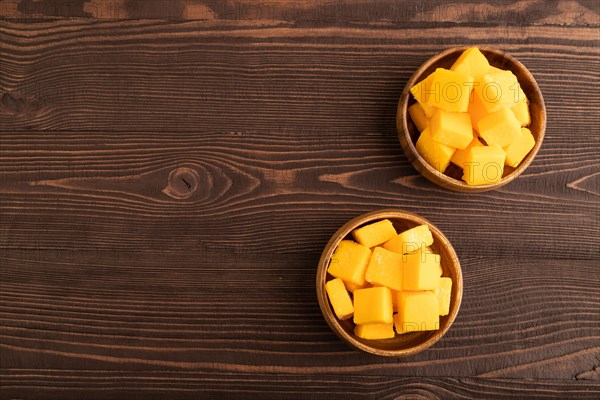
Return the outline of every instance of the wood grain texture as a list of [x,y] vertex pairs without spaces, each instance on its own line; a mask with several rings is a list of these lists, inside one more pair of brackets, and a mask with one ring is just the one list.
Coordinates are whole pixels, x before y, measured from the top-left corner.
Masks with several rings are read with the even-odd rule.
[[[197,399],[199,395],[215,399],[230,399],[232,395],[240,399],[319,399],[326,395],[337,398],[385,400],[398,399],[447,399],[480,400],[484,394],[486,400],[526,399],[588,399],[600,396],[600,383],[573,381],[470,378],[448,378],[436,379],[357,375],[329,374],[310,375],[304,374],[284,375],[236,374],[152,372],[144,376],[130,372],[115,373],[109,370],[91,371],[67,370],[63,371],[9,370],[5,379],[7,395],[18,397],[20,390],[35,388],[37,399],[53,399],[59,396],[70,398],[85,397],[90,400],[110,398],[116,400],[129,398],[134,391],[137,397],[162,399],[164,395],[175,396],[179,399]],[[215,385],[215,382],[224,382],[229,386]],[[106,382],[116,382],[108,388]]]
[[441,0],[396,2],[383,0],[370,1],[366,0],[332,1],[307,0],[294,2],[283,0],[225,0],[221,1],[199,0],[3,0],[0,9],[0,17],[20,22],[43,21],[80,18],[128,20],[147,19],[192,20],[225,23],[261,24],[267,22],[285,23],[297,26],[332,24],[338,25],[377,24],[393,25],[397,23],[421,25],[426,24],[446,24],[533,25],[599,25],[600,6],[595,0],[523,1],[499,1],[482,4],[476,1],[446,2]]
[[[433,2],[351,1],[328,2],[152,0],[1,0],[0,5],[0,399],[283,398],[461,399],[597,399],[600,395],[600,83],[598,34],[600,7],[598,1]],[[505,50],[525,64],[539,82],[549,111],[546,138],[537,158],[520,178],[497,191],[470,195],[448,192],[421,178],[403,156],[395,131],[395,105],[407,79],[422,62],[447,47],[466,44],[490,45]],[[314,285],[316,267],[322,248],[338,227],[358,214],[389,206],[415,212],[434,222],[454,245],[463,267],[464,289],[462,307],[452,328],[434,347],[409,359],[382,359],[351,350],[330,331],[318,308]]]
[[[200,251],[204,248],[235,249],[240,252],[276,254],[306,252],[316,255],[339,227],[353,216],[378,208],[397,207],[421,214],[438,226],[448,236],[461,257],[472,257],[484,254],[513,258],[524,257],[582,259],[600,259],[598,220],[600,144],[591,130],[576,136],[556,134],[544,143],[543,149],[529,169],[516,181],[497,191],[476,195],[460,195],[434,186],[415,172],[405,158],[394,133],[362,133],[310,132],[192,134],[162,133],[30,132],[4,133],[0,142],[3,219],[7,222],[0,229],[2,248],[61,249],[80,251],[150,251],[157,248],[174,255],[184,251]],[[170,172],[182,167],[197,172],[198,189],[185,199],[174,198],[168,194]],[[479,246],[472,246],[475,237],[482,241]]]
[[[54,23],[22,25],[6,22],[0,24],[2,76],[1,86],[0,123],[6,130],[58,130],[143,131],[234,132],[238,133],[296,131],[353,133],[394,132],[396,105],[404,85],[414,70],[432,55],[452,45],[474,43],[498,47],[517,57],[538,80],[548,107],[548,137],[567,129],[575,135],[590,134],[584,127],[598,125],[598,115],[578,106],[581,97],[588,99],[590,107],[598,107],[600,100],[594,90],[600,79],[597,70],[597,27],[569,28],[555,26],[420,28],[291,28],[278,26],[234,28],[216,27],[199,22],[138,21],[129,23],[91,20],[66,20]],[[571,113],[559,114],[558,109],[569,109]],[[448,40],[435,40],[446,35]],[[563,90],[567,83],[572,90]]]

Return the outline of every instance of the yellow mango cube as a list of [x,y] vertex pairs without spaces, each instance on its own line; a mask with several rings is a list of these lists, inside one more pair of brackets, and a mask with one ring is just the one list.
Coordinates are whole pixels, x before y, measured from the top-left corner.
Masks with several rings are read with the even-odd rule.
[[433,76],[426,100],[429,105],[448,111],[466,113],[468,110],[471,90],[473,89],[474,79],[469,75],[463,73],[442,68],[439,68],[432,74]]
[[449,314],[449,310],[451,294],[452,282],[451,278],[447,277],[441,277],[439,287],[434,290],[438,303],[440,316],[445,316]]
[[472,97],[471,101],[469,105],[468,112],[471,118],[472,126],[477,131],[477,125],[480,120],[490,114],[484,104],[479,94],[474,90],[472,93]]
[[435,290],[439,285],[439,280],[441,275],[440,260],[440,255],[421,252],[409,254],[403,255],[403,264],[402,269],[403,275],[402,279],[403,283],[403,290],[413,291],[424,290]]
[[435,294],[431,291],[406,291],[398,293],[398,305],[399,309],[398,313],[394,315],[394,323],[397,333],[401,334],[409,332],[435,330],[439,330],[439,306]]
[[354,292],[354,324],[388,324],[393,322],[393,306],[390,288],[385,287],[371,287],[373,288],[359,289]]
[[427,118],[431,118],[436,109],[436,108],[428,104],[427,97],[430,91],[431,85],[433,78],[433,74],[431,74],[426,78],[418,83],[410,89],[411,92],[416,101],[421,105],[423,111]]
[[476,135],[473,135],[473,139],[469,145],[464,149],[456,150],[451,159],[454,164],[464,169],[464,163],[469,150],[473,147],[484,146]]
[[515,105],[519,97],[520,91],[520,86],[516,77],[510,70],[502,70],[500,71],[489,71],[478,79],[475,83],[474,89],[478,94],[482,100],[488,112],[494,112],[501,108],[506,107],[510,108]]
[[529,108],[529,104],[526,98],[525,101],[520,101],[515,104],[511,109],[517,119],[520,123],[522,127],[528,126],[531,122],[531,118]]
[[369,264],[367,268],[365,278],[367,282],[379,286],[385,286],[394,290],[402,290],[402,255],[388,250],[382,247],[377,247],[373,250]]
[[342,240],[336,249],[331,259],[328,269],[329,274],[336,278],[340,278],[345,282],[361,285],[365,284],[365,274],[371,255],[371,250],[367,247],[349,240]]
[[421,105],[417,102],[412,105],[408,108],[408,112],[412,121],[421,133],[429,124],[429,119],[426,115]]
[[404,231],[383,244],[383,247],[388,250],[400,254],[405,254],[412,253],[422,248],[433,244],[433,236],[427,225],[421,225]]
[[464,51],[454,63],[450,69],[450,70],[459,72],[471,76],[476,79],[488,72],[490,65],[487,59],[478,48],[474,47]]
[[431,133],[430,127],[427,127],[421,134],[416,144],[416,148],[419,153],[426,161],[428,163],[439,172],[443,173],[448,166],[451,158],[454,153],[455,149],[433,140]]
[[474,147],[469,150],[465,159],[463,171],[463,180],[469,185],[478,185],[496,183],[501,179],[504,171],[505,153],[503,149],[496,145],[489,145],[491,146]]
[[506,147],[515,140],[521,137],[521,126],[514,113],[509,108],[502,108],[482,118],[477,125],[480,137],[484,139],[488,145],[497,145],[501,147]]
[[506,154],[505,165],[511,166],[516,168],[535,145],[535,140],[531,132],[528,128],[521,128],[522,136],[514,141],[508,146],[504,150]]
[[369,248],[372,248],[385,242],[396,235],[395,229],[391,221],[387,219],[379,221],[354,230],[352,234],[355,240],[359,243]]
[[450,112],[440,109],[433,114],[430,125],[431,134],[434,141],[456,149],[463,149],[467,147],[472,140],[473,136],[473,130],[471,122],[471,118],[468,113]]
[[352,301],[347,290],[346,289],[342,280],[337,278],[327,282],[325,286],[332,307],[338,319],[343,320],[350,318],[354,312]]
[[356,325],[354,331],[355,335],[361,338],[370,340],[383,339],[394,338],[395,335],[393,322],[389,324],[362,324]]

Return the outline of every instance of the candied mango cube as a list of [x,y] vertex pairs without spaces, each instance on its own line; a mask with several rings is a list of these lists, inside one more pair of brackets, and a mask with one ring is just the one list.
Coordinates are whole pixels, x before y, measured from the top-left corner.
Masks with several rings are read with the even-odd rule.
[[482,76],[476,81],[474,89],[478,94],[482,100],[488,112],[494,112],[501,108],[506,107],[510,108],[516,104],[520,93],[520,87],[516,77],[510,70],[502,70],[500,71],[490,71]]
[[352,317],[354,310],[352,302],[342,280],[338,278],[326,282],[326,291],[333,309],[336,315],[341,321]]
[[402,255],[385,249],[381,247],[375,247],[372,254],[365,276],[366,280],[372,284],[380,286],[385,286],[394,290],[402,290]]
[[501,147],[506,147],[515,140],[521,137],[521,126],[514,113],[509,108],[502,108],[481,119],[478,123],[478,131],[480,136],[485,140],[488,145],[497,145]]
[[477,47],[473,47],[464,51],[454,63],[450,69],[450,70],[459,72],[471,76],[476,79],[488,72],[490,65],[487,59]]
[[387,219],[379,221],[354,230],[352,234],[355,240],[359,243],[369,248],[372,248],[385,242],[396,235],[396,232],[391,221]]
[[354,331],[355,335],[361,338],[370,340],[383,339],[393,338],[395,335],[393,322],[388,324],[362,324],[356,325]]
[[452,282],[451,278],[447,277],[441,277],[439,287],[434,290],[438,303],[439,309],[439,315],[444,316],[449,314],[449,310],[451,294]]
[[431,291],[418,291],[416,292],[406,291],[398,293],[398,305],[399,309],[398,313],[394,315],[394,323],[396,330],[399,334],[416,331],[439,330],[439,306],[435,294]]
[[442,68],[438,68],[434,73],[426,99],[429,105],[442,109],[446,111],[467,113],[468,109],[471,90],[473,89],[474,79],[469,75],[463,73]]
[[451,112],[445,111],[440,109],[434,113],[430,124],[430,128],[433,140],[456,149],[463,149],[467,147],[472,140],[473,136],[473,130],[471,122],[471,116],[467,113]]
[[489,184],[497,182],[501,179],[504,171],[505,153],[503,149],[496,145],[489,145],[491,146],[474,147],[469,150],[465,159],[463,171],[463,180],[470,185],[476,185]]
[[476,135],[473,135],[473,138],[470,144],[464,149],[456,150],[451,159],[454,164],[464,169],[464,162],[467,154],[469,150],[473,147],[484,146]]
[[430,91],[431,83],[433,79],[433,74],[431,74],[426,78],[418,83],[410,89],[411,92],[416,101],[420,104],[427,118],[431,118],[436,109],[436,108],[428,104],[427,97]]
[[385,287],[371,287],[373,288],[359,289],[354,292],[354,324],[388,324],[393,322],[393,306],[390,288]]
[[531,118],[530,114],[528,101],[518,101],[511,109],[515,116],[520,123],[522,127],[527,126],[531,123]]
[[516,168],[535,145],[535,140],[531,132],[528,128],[521,128],[522,136],[514,141],[508,146],[504,150],[506,154],[505,165],[511,166]]
[[416,144],[416,148],[420,155],[433,167],[442,174],[448,166],[451,158],[454,153],[455,149],[451,147],[438,142],[434,141],[431,132],[430,127],[427,127],[421,134]]
[[440,260],[440,256],[435,254],[420,252],[403,255],[403,264],[402,268],[403,274],[403,290],[415,291],[422,290],[433,290],[439,286],[439,280],[441,275]]
[[353,283],[357,285],[363,285],[365,281],[365,274],[371,254],[371,250],[367,247],[349,240],[342,240],[335,251],[331,259],[328,271],[333,277],[342,279],[343,281]]
[[408,112],[413,122],[419,131],[422,132],[429,124],[429,119],[426,115],[421,105],[417,102],[412,105],[408,108]]
[[383,244],[383,247],[388,250],[400,254],[407,254],[428,246],[433,245],[433,237],[427,225],[420,225],[418,226],[404,231]]
[[477,131],[477,125],[480,120],[490,114],[484,104],[483,101],[477,91],[472,91],[472,99],[469,105],[468,112],[471,118],[472,126]]

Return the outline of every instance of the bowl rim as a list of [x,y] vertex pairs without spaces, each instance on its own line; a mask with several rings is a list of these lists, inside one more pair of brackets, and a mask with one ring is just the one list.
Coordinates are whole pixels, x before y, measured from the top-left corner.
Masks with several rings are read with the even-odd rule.
[[[399,209],[387,208],[362,214],[353,218],[340,227],[332,236],[326,245],[322,253],[317,267],[316,282],[317,296],[320,309],[327,323],[334,333],[353,348],[375,355],[387,357],[404,357],[416,354],[430,347],[439,341],[446,333],[452,325],[459,311],[462,302],[463,284],[462,269],[456,253],[448,238],[434,225],[428,220],[416,214]],[[387,218],[407,220],[421,225],[426,223],[434,235],[442,239],[443,245],[451,255],[453,268],[456,269],[456,283],[453,279],[453,285],[458,295],[454,305],[450,307],[447,323],[432,336],[424,342],[410,348],[394,350],[382,349],[367,345],[345,331],[331,308],[325,289],[327,270],[332,255],[340,242],[357,227],[367,223]]]
[[[544,99],[539,86],[533,75],[518,59],[499,49],[487,46],[466,46],[452,47],[434,55],[427,60],[416,69],[407,82],[400,97],[397,108],[396,129],[403,148],[407,153],[406,146],[412,154],[406,154],[412,164],[418,163],[420,167],[426,169],[429,174],[424,174],[415,166],[421,175],[437,185],[454,191],[475,193],[497,189],[511,182],[523,173],[533,161],[540,149],[545,136],[546,124],[546,108]],[[410,89],[416,84],[422,73],[443,58],[457,52],[462,52],[472,47],[476,47],[482,52],[493,53],[507,59],[523,70],[527,77],[533,84],[533,90],[539,99],[541,117],[539,135],[533,148],[517,168],[508,175],[497,182],[488,184],[471,186],[461,180],[458,180],[436,170],[419,154],[410,136],[408,126],[408,106],[410,99]],[[442,185],[430,177],[435,177],[447,185]]]

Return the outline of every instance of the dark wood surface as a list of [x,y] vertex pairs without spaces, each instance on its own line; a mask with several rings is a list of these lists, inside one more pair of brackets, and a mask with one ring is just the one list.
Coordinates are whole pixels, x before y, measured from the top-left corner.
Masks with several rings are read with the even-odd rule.
[[[600,397],[600,7],[597,1],[460,2],[314,1],[0,0],[0,399],[151,399],[168,398],[315,399],[320,398],[423,399],[595,399]],[[432,54],[462,43],[495,46],[517,57],[535,76],[547,101],[548,123],[545,141],[535,161],[519,179],[494,192],[461,195],[438,188],[417,174],[403,155],[395,131],[395,106],[410,74]],[[426,352],[404,359],[383,359],[351,350],[330,331],[318,309],[314,284],[317,261],[326,242],[339,226],[360,213],[391,206],[420,214],[435,223],[453,243],[463,265],[464,295],[461,310],[448,335]]]

